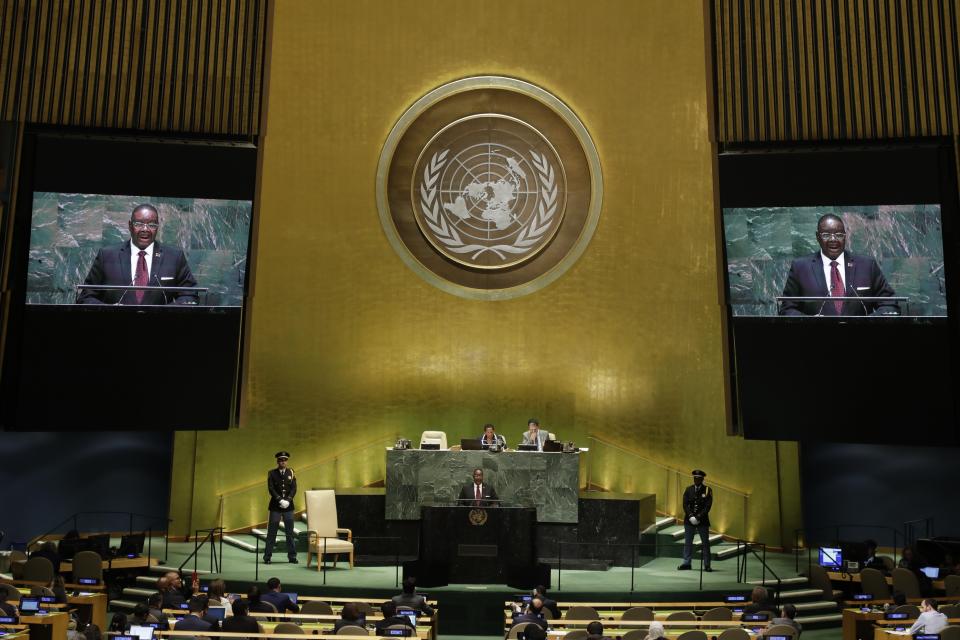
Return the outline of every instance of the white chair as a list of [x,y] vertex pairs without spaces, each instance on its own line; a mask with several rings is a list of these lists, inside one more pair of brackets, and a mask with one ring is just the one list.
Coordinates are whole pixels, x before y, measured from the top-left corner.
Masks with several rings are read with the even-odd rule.
[[444,450],[448,449],[447,442],[447,437],[445,431],[427,430],[422,433],[420,444],[420,448],[423,448],[424,444],[433,445],[439,445],[440,450]]
[[[348,554],[350,569],[354,564],[354,546],[352,542],[352,531],[338,527],[335,494],[334,490],[312,490],[305,492],[308,528],[308,545],[307,566],[308,568],[314,555],[318,557],[317,570],[321,570],[324,560],[323,555],[334,555],[334,568],[339,554]],[[337,534],[347,534],[346,540],[339,538]]]

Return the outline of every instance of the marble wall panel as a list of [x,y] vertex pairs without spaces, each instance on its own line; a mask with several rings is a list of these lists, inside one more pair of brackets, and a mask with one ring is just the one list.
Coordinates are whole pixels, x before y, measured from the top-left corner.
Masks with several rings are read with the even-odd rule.
[[388,450],[386,462],[386,519],[391,520],[420,519],[420,506],[454,504],[463,485],[472,482],[472,470],[478,467],[484,469],[484,480],[494,487],[505,505],[513,506],[536,507],[538,522],[577,523],[577,505],[579,481],[579,454],[523,452],[448,451]]
[[832,213],[843,218],[847,233],[847,250],[853,253],[875,257],[897,295],[909,296],[910,302],[902,307],[905,315],[946,315],[946,307],[940,205],[877,205],[873,206],[731,208],[724,210],[724,229],[726,244],[730,303],[735,316],[777,315],[776,296],[781,295],[792,260],[819,251],[815,235],[817,221],[823,214]]
[[228,306],[242,305],[251,215],[251,203],[246,201],[138,196],[47,193],[36,193],[34,199],[27,277],[27,302],[35,304],[72,304],[75,299],[75,285],[82,283],[99,248],[129,240],[128,222],[133,209],[137,204],[148,202],[156,206],[160,214],[161,226],[157,236],[159,242],[175,245],[183,249],[199,286],[210,287],[206,304]]

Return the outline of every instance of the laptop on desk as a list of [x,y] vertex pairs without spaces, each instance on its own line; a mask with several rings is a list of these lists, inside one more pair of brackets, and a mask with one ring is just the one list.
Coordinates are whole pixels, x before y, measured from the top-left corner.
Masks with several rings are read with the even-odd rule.
[[37,615],[42,612],[40,605],[40,596],[22,596],[19,603],[19,608],[22,615],[29,615],[27,616]]
[[461,450],[468,451],[482,450],[485,448],[479,439],[471,438],[461,438],[460,444],[461,446]]

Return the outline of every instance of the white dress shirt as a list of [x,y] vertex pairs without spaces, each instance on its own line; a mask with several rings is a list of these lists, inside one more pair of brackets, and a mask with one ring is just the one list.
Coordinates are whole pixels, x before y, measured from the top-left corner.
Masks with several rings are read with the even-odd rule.
[[[139,252],[141,249],[134,244],[131,239],[130,245],[131,247],[131,284],[134,284],[136,276],[136,270],[139,257]],[[147,248],[143,249],[146,253],[145,258],[147,269],[147,274],[148,284],[149,286],[152,272],[152,262],[155,243],[151,243]]]
[[[832,276],[832,270],[830,265],[831,259],[829,258],[821,251],[821,256],[828,294],[832,294],[831,288]],[[846,295],[845,255],[845,253],[841,253],[835,260],[837,263],[837,268],[840,274],[841,279],[844,285],[844,289],[841,295]]]

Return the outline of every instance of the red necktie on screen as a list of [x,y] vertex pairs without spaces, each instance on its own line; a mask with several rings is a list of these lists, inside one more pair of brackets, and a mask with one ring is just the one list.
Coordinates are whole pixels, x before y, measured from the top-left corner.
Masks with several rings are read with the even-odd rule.
[[480,485],[475,485],[476,506],[480,506],[482,496],[481,495]]
[[[136,268],[134,282],[134,286],[146,286],[148,283],[147,264],[145,259],[146,251],[141,250],[138,254],[139,256]],[[145,293],[146,292],[142,290],[135,291],[135,296],[137,304],[141,304]]]
[[[845,292],[843,282],[838,269],[838,264],[835,260],[830,262],[831,272],[831,297],[844,296]],[[838,315],[842,314],[843,301],[834,301],[834,306]]]

